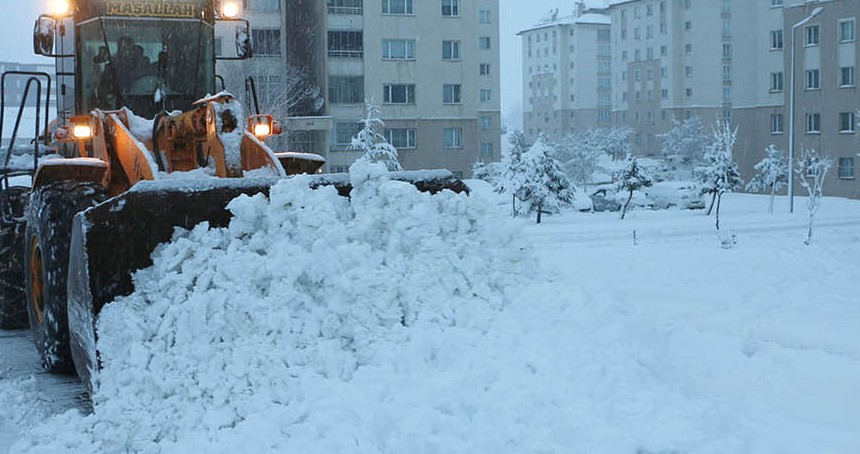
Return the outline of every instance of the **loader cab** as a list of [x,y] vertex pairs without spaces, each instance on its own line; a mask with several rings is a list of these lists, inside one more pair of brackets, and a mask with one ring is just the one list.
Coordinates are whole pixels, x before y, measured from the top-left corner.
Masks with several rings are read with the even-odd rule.
[[115,18],[100,18],[83,23],[77,26],[78,46],[78,100],[81,113],[96,109],[111,110],[127,107],[139,115],[150,118],[160,111],[187,110],[193,102],[213,92],[215,87],[214,70],[214,33],[212,25],[200,20],[150,20]]
[[[215,21],[232,20],[216,11],[216,4],[226,5],[230,3],[208,0],[56,0],[69,6],[63,14],[45,15],[37,22],[34,38],[34,48],[37,54],[58,57],[58,69],[62,61],[65,68],[73,66],[74,78],[73,86],[64,85],[61,96],[74,96],[74,115],[85,114],[95,109],[115,110],[127,107],[140,116],[151,118],[161,111],[189,110],[193,102],[215,92]],[[53,53],[69,38],[74,40],[73,52]],[[245,23],[244,34],[248,34],[247,21],[233,20]],[[240,50],[239,58],[250,58]],[[59,38],[54,45],[54,36]]]

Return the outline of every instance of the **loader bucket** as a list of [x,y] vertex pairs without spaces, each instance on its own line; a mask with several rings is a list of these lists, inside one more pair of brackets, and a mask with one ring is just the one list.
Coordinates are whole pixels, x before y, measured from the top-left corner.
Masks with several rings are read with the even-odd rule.
[[[96,347],[95,320],[103,306],[118,297],[131,294],[134,290],[132,272],[153,265],[150,256],[158,244],[169,241],[177,227],[189,229],[204,221],[215,227],[226,227],[233,215],[225,208],[229,202],[240,195],[267,194],[277,179],[210,179],[206,180],[173,180],[139,183],[130,190],[78,214],[74,220],[71,241],[68,288],[68,311],[72,357],[78,374],[87,388],[92,392],[94,372],[99,368]],[[420,191],[434,193],[447,189],[456,192],[468,192],[466,185],[447,171],[393,172],[390,179],[412,182]],[[349,196],[351,189],[348,174],[333,174],[310,177],[311,188],[334,185],[341,196]]]

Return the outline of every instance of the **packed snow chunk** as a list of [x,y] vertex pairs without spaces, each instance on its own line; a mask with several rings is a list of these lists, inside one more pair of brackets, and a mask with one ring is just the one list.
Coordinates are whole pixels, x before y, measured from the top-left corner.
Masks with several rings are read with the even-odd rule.
[[[471,445],[469,452],[502,452],[504,446],[488,425],[505,415],[489,415],[500,395],[489,396],[487,386],[501,378],[497,355],[480,355],[498,318],[536,277],[538,265],[515,224],[491,212],[486,199],[445,191],[432,196],[407,183],[389,180],[382,164],[365,164],[355,168],[351,198],[340,197],[332,186],[309,189],[310,176],[282,180],[271,188],[270,195],[241,196],[228,205],[234,217],[227,228],[213,229],[204,224],[189,231],[178,231],[171,242],[154,250],[152,267],[134,274],[136,292],[104,307],[97,325],[103,367],[94,401],[94,414],[78,421],[66,416],[57,421],[78,426],[49,434],[53,423],[36,430],[17,445],[18,452],[232,453],[237,452],[458,452]],[[460,399],[463,388],[473,395],[467,402]],[[477,447],[494,440],[487,450]]]

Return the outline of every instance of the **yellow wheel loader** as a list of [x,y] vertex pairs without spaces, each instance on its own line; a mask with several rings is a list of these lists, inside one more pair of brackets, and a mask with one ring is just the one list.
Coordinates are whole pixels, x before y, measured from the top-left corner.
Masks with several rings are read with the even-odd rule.
[[[37,115],[33,169],[16,173],[9,168],[21,114],[9,141],[0,193],[0,326],[20,326],[25,313],[44,367],[51,372],[76,372],[91,391],[98,362],[94,324],[102,306],[133,291],[132,273],[151,264],[150,254],[158,244],[169,240],[176,227],[189,228],[204,221],[215,227],[229,223],[228,201],[242,194],[266,193],[273,182],[290,174],[315,173],[325,162],[317,155],[275,154],[263,141],[280,128],[270,115],[243,116],[239,102],[226,92],[215,93],[215,25],[222,20],[235,29],[237,60],[251,57],[250,31],[247,21],[235,18],[237,7],[214,0],[68,0],[62,9],[37,20],[34,35],[35,53],[56,58],[59,89],[58,118],[51,127],[41,127]],[[430,173],[393,175],[427,191],[468,189],[445,170]],[[334,185],[346,197],[350,190],[346,176],[320,175],[312,185]],[[39,141],[50,142],[54,159],[40,158]],[[44,74],[27,75],[41,97],[41,82],[51,78]],[[21,175],[27,175],[28,185],[21,185]]]

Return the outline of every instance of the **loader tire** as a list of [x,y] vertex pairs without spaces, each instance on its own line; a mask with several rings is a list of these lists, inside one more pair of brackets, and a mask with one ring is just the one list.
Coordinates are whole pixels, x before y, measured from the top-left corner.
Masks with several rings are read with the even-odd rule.
[[77,213],[106,199],[105,191],[101,186],[91,183],[66,181],[50,184],[36,190],[33,194],[27,211],[24,250],[25,294],[30,326],[43,367],[50,373],[69,373],[74,371],[70,350],[67,308],[67,285],[72,221]]
[[29,195],[29,189],[22,187],[11,187],[2,194],[4,206],[2,208],[5,212],[0,215],[0,329],[19,329],[28,327],[28,318],[24,290],[24,270],[23,266],[24,234],[24,224],[23,214]]

